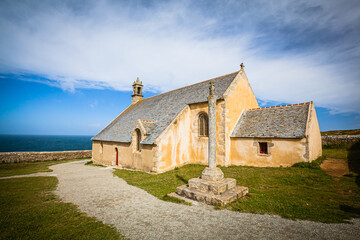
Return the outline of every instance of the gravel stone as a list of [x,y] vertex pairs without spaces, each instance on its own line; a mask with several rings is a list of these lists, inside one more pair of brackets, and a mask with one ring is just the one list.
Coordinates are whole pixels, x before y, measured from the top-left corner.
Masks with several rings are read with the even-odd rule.
[[225,210],[216,210],[202,205],[190,206],[162,201],[158,199],[141,189],[127,184],[123,179],[117,177],[112,174],[113,169],[83,165],[87,161],[77,161],[51,166],[59,181],[56,193],[65,202],[70,202],[78,206],[81,211],[107,224],[115,226],[121,234],[131,239],[360,239],[360,219],[353,219],[350,224],[328,224],[299,220],[295,221],[282,218],[278,216],[243,213]]

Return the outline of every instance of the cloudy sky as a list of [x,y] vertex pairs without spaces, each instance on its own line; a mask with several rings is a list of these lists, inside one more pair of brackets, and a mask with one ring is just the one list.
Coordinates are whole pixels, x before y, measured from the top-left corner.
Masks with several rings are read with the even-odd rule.
[[130,104],[131,84],[138,76],[144,82],[145,98],[162,92],[239,70],[239,63],[244,62],[246,72],[255,94],[262,106],[314,101],[319,117],[321,130],[360,128],[360,0],[344,0],[304,1],[300,0],[246,1],[117,1],[113,0],[81,1],[35,1],[1,0],[0,8],[0,133],[31,134],[95,134]]

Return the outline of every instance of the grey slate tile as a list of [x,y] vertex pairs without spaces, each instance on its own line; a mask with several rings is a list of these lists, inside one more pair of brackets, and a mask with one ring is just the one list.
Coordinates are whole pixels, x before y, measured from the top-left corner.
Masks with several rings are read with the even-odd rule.
[[280,106],[272,108],[262,108],[244,111],[240,119],[235,127],[231,137],[277,138],[301,138],[305,137],[306,126],[308,117],[309,103],[305,103],[305,104],[285,106]]

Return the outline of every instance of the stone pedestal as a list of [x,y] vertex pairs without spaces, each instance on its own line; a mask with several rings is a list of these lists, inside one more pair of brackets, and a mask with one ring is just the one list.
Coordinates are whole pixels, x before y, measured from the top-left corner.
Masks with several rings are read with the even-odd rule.
[[175,195],[173,194],[172,196],[176,197],[176,195],[184,197],[200,202],[212,205],[219,205],[223,206],[245,196],[248,192],[248,188],[246,187],[236,185],[236,180],[231,178],[225,178],[219,181],[210,181],[199,178],[190,179],[188,184],[178,187]]
[[211,181],[219,181],[223,180],[224,176],[224,175],[220,168],[216,167],[212,168],[207,167],[203,170],[202,174],[201,179]]
[[201,178],[196,178],[190,179],[187,185],[184,185],[177,188],[176,195],[172,194],[173,197],[180,196],[188,198],[197,201],[212,205],[224,205],[234,201],[245,196],[248,192],[248,187],[236,186],[236,180],[231,178],[224,178],[223,172],[218,167],[210,168],[206,167],[203,172]]

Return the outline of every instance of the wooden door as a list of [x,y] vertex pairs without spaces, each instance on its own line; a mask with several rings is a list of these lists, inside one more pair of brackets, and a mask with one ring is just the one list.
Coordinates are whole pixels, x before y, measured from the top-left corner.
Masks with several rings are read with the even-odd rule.
[[119,149],[115,148],[116,154],[116,165],[118,165],[118,150]]

